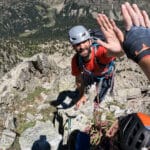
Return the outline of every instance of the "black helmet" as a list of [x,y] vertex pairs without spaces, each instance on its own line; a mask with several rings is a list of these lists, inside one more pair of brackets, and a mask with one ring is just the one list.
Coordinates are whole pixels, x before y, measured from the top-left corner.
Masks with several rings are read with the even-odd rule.
[[150,147],[150,116],[142,113],[134,113],[125,117],[119,121],[119,137],[120,149],[123,150],[141,150],[143,146],[144,147]]

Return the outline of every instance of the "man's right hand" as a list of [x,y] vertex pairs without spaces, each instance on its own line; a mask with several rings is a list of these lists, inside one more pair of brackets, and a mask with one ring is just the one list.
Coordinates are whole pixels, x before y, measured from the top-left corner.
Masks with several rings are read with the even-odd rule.
[[84,104],[87,100],[86,96],[82,96],[78,101],[76,104],[76,108],[74,109],[78,109],[82,104]]
[[119,125],[118,120],[116,120],[109,129],[106,134],[106,136],[110,137],[110,138],[115,136],[115,135],[117,132],[119,128]]

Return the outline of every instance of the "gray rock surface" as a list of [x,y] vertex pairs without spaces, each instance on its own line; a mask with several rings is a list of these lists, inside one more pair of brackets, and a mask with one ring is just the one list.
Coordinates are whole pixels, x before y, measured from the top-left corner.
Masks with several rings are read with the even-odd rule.
[[[94,116],[93,112],[94,106],[93,101],[96,92],[94,86],[91,87],[88,94],[88,101],[77,110],[74,109],[76,100],[76,96],[74,78],[71,74],[70,69],[70,64],[73,53],[71,53],[71,48],[67,42],[61,42],[59,46],[58,42],[55,48],[58,53],[54,53],[50,55],[44,53],[40,53],[28,58],[21,58],[23,62],[19,64],[2,77],[0,81],[0,127],[0,141],[6,140],[6,144],[8,148],[11,148],[13,142],[17,144],[16,137],[16,133],[20,133],[19,143],[20,147],[18,150],[28,148],[30,149],[34,141],[38,140],[40,135],[46,135],[49,143],[54,150],[58,147],[60,140],[63,139],[63,144],[65,144],[69,133],[75,129],[79,129],[84,130],[92,124]],[[105,121],[109,118],[110,120],[114,120],[116,117],[130,113],[140,111],[150,114],[150,89],[149,82],[141,70],[136,64],[124,57],[116,60],[116,70],[114,90],[113,95],[107,95],[104,101],[100,104],[99,113],[99,119]],[[5,130],[9,131],[13,136],[10,141],[6,136]],[[64,47],[65,43],[69,50],[64,56],[64,49],[59,47]],[[46,47],[51,47],[52,42],[46,44]],[[38,122],[35,126],[34,122]],[[54,134],[58,135],[55,138]],[[71,121],[71,124],[67,121]]]
[[6,149],[10,148],[14,141],[16,137],[16,133],[15,133],[12,131],[8,129],[4,129],[6,130],[3,130],[2,135],[0,141],[0,148],[5,149]]
[[24,131],[19,139],[19,143],[20,143],[21,150],[31,150],[32,147],[34,142],[35,142],[39,139],[41,135],[46,137],[48,143],[50,144],[51,150],[57,150],[58,145],[62,138],[57,132],[57,130],[50,121],[42,122],[37,121],[35,126]]

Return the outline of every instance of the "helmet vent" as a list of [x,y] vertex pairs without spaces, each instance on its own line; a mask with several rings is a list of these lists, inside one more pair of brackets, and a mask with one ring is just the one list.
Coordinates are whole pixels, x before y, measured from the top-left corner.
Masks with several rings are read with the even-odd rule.
[[135,119],[131,117],[128,121],[124,127],[124,128],[123,132],[125,136],[128,132],[130,128],[131,126],[132,128],[132,121]]
[[72,40],[76,40],[76,38],[72,38]]
[[83,38],[86,34],[85,31],[82,35]]
[[[138,132],[140,128],[140,125],[137,123],[136,123],[134,128],[133,131],[134,132],[131,132],[128,142],[129,147],[132,143],[135,136]],[[131,127],[129,124],[128,126],[128,130],[130,126]],[[130,121],[130,123],[131,123],[131,122]]]
[[140,125],[137,123],[133,131],[133,135],[134,137],[140,128]]
[[140,147],[143,142],[145,138],[144,134],[142,133],[140,136],[138,141],[135,146],[137,149],[140,148]]
[[133,139],[131,136],[128,141],[128,142],[129,147],[132,143]]

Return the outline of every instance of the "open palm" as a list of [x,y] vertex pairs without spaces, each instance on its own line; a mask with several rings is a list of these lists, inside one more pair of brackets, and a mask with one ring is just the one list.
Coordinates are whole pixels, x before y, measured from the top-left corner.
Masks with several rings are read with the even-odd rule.
[[124,36],[121,30],[118,28],[113,20],[109,20],[107,16],[103,14],[98,14],[97,21],[106,39],[106,42],[100,40],[96,41],[101,45],[108,49],[109,52],[112,53],[116,53],[120,51],[122,51],[122,43],[124,39]]

